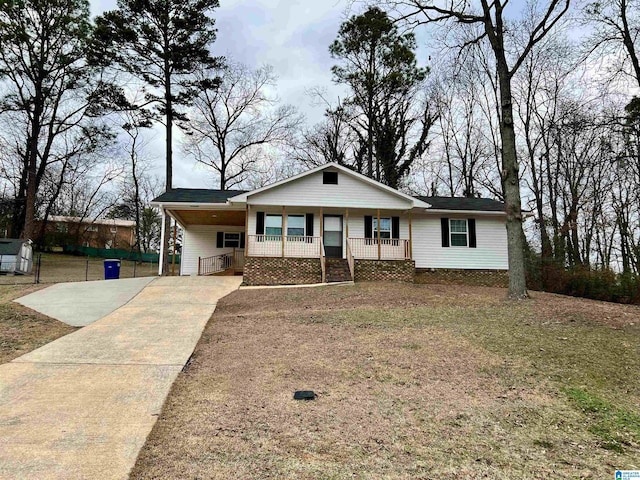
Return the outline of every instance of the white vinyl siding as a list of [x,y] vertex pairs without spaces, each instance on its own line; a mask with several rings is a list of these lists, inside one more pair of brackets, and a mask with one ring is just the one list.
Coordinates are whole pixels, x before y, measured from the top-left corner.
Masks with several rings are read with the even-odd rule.
[[233,248],[229,247],[225,248],[217,248],[217,232],[221,231],[226,232],[243,232],[245,227],[237,226],[189,225],[184,231],[180,270],[180,275],[197,275],[198,271],[198,257],[205,257],[219,255],[232,252]]
[[317,172],[292,182],[249,196],[249,204],[253,206],[279,206],[284,205],[288,206],[331,207],[346,208],[393,209],[404,210],[412,207],[412,202],[368,183],[343,172],[338,172],[338,185],[323,184],[323,172]]
[[[442,247],[441,226],[441,216],[418,216],[414,215],[412,224],[413,238],[413,254],[416,264],[416,268],[484,269],[493,270],[508,270],[506,227],[504,217],[494,216],[475,216],[477,248],[461,247]],[[456,215],[452,213],[445,216],[454,219],[463,219],[470,217],[467,215]]]

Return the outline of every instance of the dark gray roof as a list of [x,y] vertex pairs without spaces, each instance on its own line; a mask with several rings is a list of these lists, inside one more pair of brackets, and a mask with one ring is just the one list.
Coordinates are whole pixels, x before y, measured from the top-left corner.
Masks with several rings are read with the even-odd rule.
[[152,201],[157,203],[171,202],[194,203],[225,203],[230,198],[247,192],[240,190],[225,190],[203,189],[176,188],[164,193]]
[[[204,189],[177,188],[166,192],[152,201],[159,203],[173,202],[182,203],[225,203],[230,198],[247,192],[243,190],[226,190]],[[490,211],[503,212],[505,209],[504,203],[495,200],[483,198],[439,197],[416,196],[414,197],[431,204],[433,209],[450,210]]]
[[433,209],[450,210],[488,211],[495,212],[505,212],[505,203],[496,200],[484,198],[441,197],[437,197],[417,196],[417,198],[431,205]]
[[19,253],[22,246],[25,242],[25,240],[17,239],[0,239],[0,255],[15,255]]

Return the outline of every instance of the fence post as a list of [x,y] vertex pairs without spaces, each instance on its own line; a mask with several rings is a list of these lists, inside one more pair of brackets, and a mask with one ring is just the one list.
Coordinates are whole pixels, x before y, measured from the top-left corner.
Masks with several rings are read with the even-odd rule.
[[133,278],[137,278],[136,277],[137,261],[134,260],[133,273]]
[[89,262],[89,257],[88,256],[86,260],[85,271],[85,281],[88,281]]
[[40,283],[40,279],[41,259],[41,252],[40,254],[39,252],[38,257],[36,264],[36,269],[34,281],[37,285],[38,284]]

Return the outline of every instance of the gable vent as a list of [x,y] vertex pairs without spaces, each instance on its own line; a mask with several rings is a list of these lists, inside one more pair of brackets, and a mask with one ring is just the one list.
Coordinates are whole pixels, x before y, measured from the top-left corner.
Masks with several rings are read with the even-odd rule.
[[338,172],[334,171],[324,171],[323,174],[323,184],[337,185],[338,183]]

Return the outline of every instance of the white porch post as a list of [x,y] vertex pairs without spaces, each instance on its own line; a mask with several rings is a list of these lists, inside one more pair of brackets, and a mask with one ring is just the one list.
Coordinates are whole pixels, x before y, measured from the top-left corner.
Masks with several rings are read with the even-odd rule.
[[165,235],[165,231],[166,213],[164,207],[161,206],[161,232],[160,247],[159,260],[158,275],[161,276],[163,275],[163,260]]

